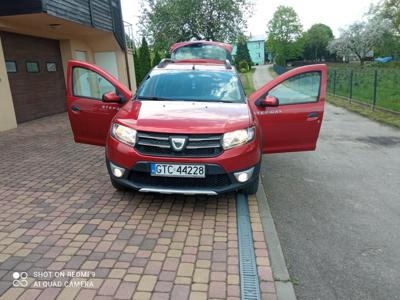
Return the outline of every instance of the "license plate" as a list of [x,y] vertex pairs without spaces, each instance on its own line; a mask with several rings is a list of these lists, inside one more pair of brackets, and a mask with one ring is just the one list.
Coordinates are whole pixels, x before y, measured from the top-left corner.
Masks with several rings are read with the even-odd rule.
[[155,176],[178,177],[184,177],[201,178],[205,178],[205,165],[200,165],[178,164],[167,164],[151,163],[151,176]]

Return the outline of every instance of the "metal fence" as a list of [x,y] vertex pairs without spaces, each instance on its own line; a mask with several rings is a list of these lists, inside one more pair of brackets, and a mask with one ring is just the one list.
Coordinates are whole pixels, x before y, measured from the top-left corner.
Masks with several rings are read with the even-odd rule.
[[273,70],[278,74],[280,75],[286,72],[288,69],[282,66],[274,64],[273,66]]
[[351,101],[362,103],[370,106],[372,110],[379,108],[400,113],[400,69],[378,68],[336,68],[328,67],[328,92],[338,96],[344,97]]

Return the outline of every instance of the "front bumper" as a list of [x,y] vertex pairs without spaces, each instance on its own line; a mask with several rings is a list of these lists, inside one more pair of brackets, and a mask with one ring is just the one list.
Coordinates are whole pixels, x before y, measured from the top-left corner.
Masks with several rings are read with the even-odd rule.
[[[117,178],[112,174],[109,160],[107,158],[107,167],[112,180],[123,186],[143,192],[157,192],[167,194],[178,194],[193,195],[197,194],[214,195],[241,190],[246,188],[256,181],[259,175],[260,167],[260,161],[255,165],[251,165],[244,169],[236,170],[233,172],[225,172],[223,168],[216,164],[205,164],[206,168],[206,174],[205,178],[164,177],[154,176],[150,176],[151,168],[151,162],[143,161],[137,162],[132,169],[127,169],[122,178]],[[250,179],[244,183],[241,183],[236,180],[234,173],[247,169],[254,167],[253,173]],[[113,162],[114,165],[118,165]]]

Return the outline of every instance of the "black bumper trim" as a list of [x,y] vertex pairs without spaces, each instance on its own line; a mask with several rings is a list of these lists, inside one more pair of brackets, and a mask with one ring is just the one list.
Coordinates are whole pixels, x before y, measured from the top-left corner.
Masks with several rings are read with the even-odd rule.
[[[214,164],[206,164],[206,175],[224,175],[228,176],[230,183],[226,185],[220,186],[210,186],[196,187],[195,190],[211,191],[215,192],[219,194],[238,191],[246,188],[256,181],[259,175],[260,171],[261,160],[256,164],[243,169],[240,169],[230,173],[226,173],[221,166]],[[110,168],[109,160],[107,158],[107,168],[111,178],[118,183],[128,188],[136,190],[145,189],[163,189],[176,190],[178,186],[158,185],[154,185],[142,183],[138,183],[131,179],[131,172],[137,172],[150,173],[150,166],[151,162],[138,162],[131,170],[127,170],[122,178],[118,178],[113,175]],[[235,178],[233,173],[239,172],[250,168],[255,167],[252,177],[250,180],[244,183],[237,182],[236,178]],[[187,186],[188,187],[182,186],[182,188],[178,187],[181,191],[193,189],[193,187]]]

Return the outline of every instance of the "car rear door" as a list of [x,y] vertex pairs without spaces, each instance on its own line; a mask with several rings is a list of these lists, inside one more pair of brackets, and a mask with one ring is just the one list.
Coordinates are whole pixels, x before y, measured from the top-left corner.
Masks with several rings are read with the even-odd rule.
[[[315,150],[323,117],[325,96],[326,95],[327,73],[326,65],[321,64],[301,67],[289,71],[277,77],[263,86],[249,97],[249,103],[253,112],[257,118],[262,132],[262,147],[263,153],[276,153],[298,151],[308,151]],[[261,101],[268,96],[276,99],[279,105],[275,106],[265,106],[265,102]]]
[[[109,130],[112,119],[118,111],[126,102],[132,98],[132,93],[112,76],[102,69],[94,65],[85,62],[77,61],[69,61],[67,75],[67,106],[68,114],[75,141],[81,143],[100,145],[105,145],[106,141],[106,137]],[[114,102],[105,101],[104,95],[111,93],[116,97]]]

